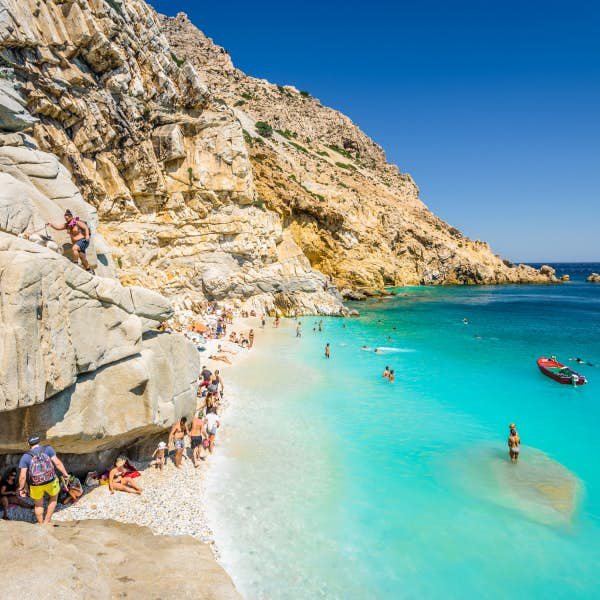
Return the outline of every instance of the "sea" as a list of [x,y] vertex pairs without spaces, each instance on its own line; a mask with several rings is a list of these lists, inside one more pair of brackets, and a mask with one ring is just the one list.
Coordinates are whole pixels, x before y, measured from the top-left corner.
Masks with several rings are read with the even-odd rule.
[[[591,599],[600,597],[600,284],[585,283],[585,276],[600,271],[600,264],[554,264],[558,274],[570,273],[571,282],[557,285],[528,285],[395,288],[397,295],[349,305],[361,312],[358,318],[322,318],[322,331],[318,332],[318,317],[301,317],[302,335],[296,338],[296,321],[287,319],[276,330],[270,318],[265,329],[257,328],[255,349],[230,374],[224,391],[234,399],[225,411],[215,456],[208,474],[208,514],[222,563],[247,599],[372,599],[474,598]],[[552,354],[588,378],[587,385],[576,387],[557,383],[539,373],[535,360]],[[517,465],[510,463],[507,450],[508,425],[515,422],[522,440],[521,457]],[[393,384],[381,377],[386,366],[396,371]],[[325,343],[330,343],[331,359],[324,358]],[[584,365],[568,359],[582,358]]]

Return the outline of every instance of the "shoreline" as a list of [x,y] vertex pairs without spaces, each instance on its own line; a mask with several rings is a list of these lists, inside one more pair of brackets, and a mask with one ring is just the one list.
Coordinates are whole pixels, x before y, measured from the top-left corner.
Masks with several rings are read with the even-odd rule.
[[[175,467],[173,449],[169,454],[162,472],[154,467],[149,456],[147,460],[129,460],[141,475],[137,480],[144,490],[141,495],[119,492],[111,495],[107,485],[92,487],[84,486],[85,493],[74,506],[58,505],[53,520],[56,524],[81,521],[112,520],[121,523],[148,527],[154,535],[173,536],[189,535],[198,541],[209,546],[215,561],[223,568],[218,545],[207,515],[207,478],[211,469],[215,468],[211,455],[207,456],[198,468],[194,468],[191,453],[190,441],[187,436],[184,455],[180,470]],[[244,349],[228,341],[229,332],[246,332],[252,327],[256,334],[254,348],[261,338],[260,317],[243,318],[235,315],[232,322],[227,325],[227,338],[206,340],[206,349],[201,355],[201,364],[207,366],[213,373],[217,368],[223,376],[225,389],[218,412],[222,423],[215,445],[215,453],[219,452],[223,429],[227,427],[226,416],[231,406],[236,400],[235,393],[236,385],[230,385],[229,377],[233,370],[250,355],[251,349]],[[11,510],[11,521],[34,522],[33,511],[14,506]],[[208,358],[216,353],[219,345],[228,350],[235,350],[235,354],[228,354],[232,364]],[[196,410],[202,406],[198,401]],[[165,432],[164,439],[169,437]]]

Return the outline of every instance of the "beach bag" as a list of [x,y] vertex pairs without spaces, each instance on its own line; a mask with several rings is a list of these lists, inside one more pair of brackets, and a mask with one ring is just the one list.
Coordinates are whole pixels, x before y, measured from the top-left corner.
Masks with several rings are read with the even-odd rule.
[[28,476],[30,485],[37,486],[43,485],[54,480],[56,476],[54,466],[50,458],[46,453],[46,447],[43,447],[39,453],[30,452],[26,453],[31,456],[31,462],[28,471]]
[[88,487],[95,487],[100,485],[100,483],[97,472],[95,471],[91,471],[93,472],[88,472],[86,477],[85,480],[85,485]]

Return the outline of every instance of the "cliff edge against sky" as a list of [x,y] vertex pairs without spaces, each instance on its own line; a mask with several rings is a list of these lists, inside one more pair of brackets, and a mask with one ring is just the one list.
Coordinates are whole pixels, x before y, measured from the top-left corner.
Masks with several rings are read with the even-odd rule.
[[272,310],[337,314],[341,308],[335,289],[325,282],[328,275],[338,287],[368,288],[406,284],[545,282],[553,278],[524,266],[515,267],[492,254],[486,243],[470,240],[431,213],[420,200],[413,180],[386,162],[384,151],[344,116],[303,92],[251,78],[234,68],[227,53],[207,39],[182,13],[174,18],[161,17],[142,0],[116,2],[1,0],[3,15],[0,34],[4,78],[21,97],[30,121],[29,130],[39,149],[55,155],[72,176],[83,198],[95,209],[120,281],[151,288],[171,297],[184,294],[196,299],[236,298]]

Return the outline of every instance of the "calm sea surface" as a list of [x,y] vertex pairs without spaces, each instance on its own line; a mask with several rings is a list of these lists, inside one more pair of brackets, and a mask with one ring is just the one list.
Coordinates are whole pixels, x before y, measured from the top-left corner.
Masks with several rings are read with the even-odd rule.
[[[574,276],[570,284],[546,286],[402,288],[394,298],[357,304],[360,319],[323,319],[323,333],[312,331],[317,319],[304,317],[302,339],[295,339],[294,322],[284,322],[278,331],[271,326],[257,332],[257,346],[230,377],[229,388],[235,390],[235,402],[227,411],[214,466],[209,475],[209,512],[224,564],[246,598],[503,598],[599,598],[600,592],[600,286],[582,280],[600,265],[565,265],[558,270]],[[588,377],[588,385],[575,389],[554,382],[538,373],[536,358],[553,353]],[[521,462],[516,466],[507,461],[506,438],[510,421],[516,422],[523,442]],[[386,364],[396,371],[396,383],[390,384],[380,376]],[[581,357],[595,366],[567,362],[568,357]],[[331,343],[331,360],[322,357],[326,341]],[[362,346],[383,348],[382,354],[361,350]]]

